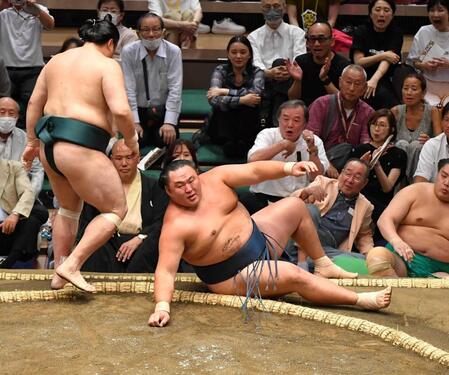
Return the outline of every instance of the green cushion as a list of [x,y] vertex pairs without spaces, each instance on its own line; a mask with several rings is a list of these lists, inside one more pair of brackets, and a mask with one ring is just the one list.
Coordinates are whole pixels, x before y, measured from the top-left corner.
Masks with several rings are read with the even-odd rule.
[[209,165],[237,164],[241,164],[246,163],[246,158],[229,158],[224,154],[222,146],[214,144],[202,145],[198,150],[197,153],[198,160],[200,165],[204,164]]
[[351,272],[355,272],[362,275],[369,275],[369,273],[364,259],[356,258],[350,256],[344,255],[339,255],[335,257],[334,256],[333,261],[334,263],[346,271]]
[[185,89],[182,93],[182,99],[181,116],[193,116],[197,117],[201,116],[205,116],[209,114],[211,110],[211,106],[208,102],[206,95],[208,90],[200,89]]

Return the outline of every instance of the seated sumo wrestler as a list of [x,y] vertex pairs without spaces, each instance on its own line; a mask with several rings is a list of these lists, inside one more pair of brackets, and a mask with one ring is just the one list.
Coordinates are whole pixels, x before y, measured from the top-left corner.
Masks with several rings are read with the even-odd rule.
[[[120,177],[126,196],[128,211],[124,219],[118,228],[118,232],[111,237],[106,243],[90,256],[82,268],[83,271],[106,272],[151,273],[155,271],[158,258],[158,242],[163,218],[168,201],[167,195],[158,185],[157,181],[140,173],[137,168],[139,157],[126,146],[123,140],[118,140],[112,148],[111,159]],[[100,213],[93,206],[85,205],[80,220],[80,229],[77,237],[81,238],[87,225]]]
[[396,277],[449,277],[449,159],[441,159],[438,165],[438,173],[435,183],[423,182],[413,184],[399,191],[385,210],[378,221],[378,226],[384,238],[389,242],[386,247],[375,247],[368,253],[367,260],[368,271],[375,276]]

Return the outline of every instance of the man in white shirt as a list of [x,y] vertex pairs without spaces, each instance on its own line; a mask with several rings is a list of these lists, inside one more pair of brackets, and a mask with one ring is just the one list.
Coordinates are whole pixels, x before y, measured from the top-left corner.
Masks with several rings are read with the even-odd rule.
[[12,7],[0,11],[0,58],[2,58],[7,68],[11,84],[11,96],[20,104],[21,110],[18,127],[25,128],[25,116],[27,104],[35,85],[38,76],[44,64],[41,42],[42,29],[51,30],[54,26],[54,19],[49,13],[47,8],[41,5],[36,3],[36,0],[9,0]]
[[442,125],[443,133],[430,139],[424,144],[420,154],[418,164],[414,176],[414,182],[434,182],[438,173],[438,164],[439,160],[449,158],[449,146],[448,142],[449,136],[449,103],[443,108],[442,117]]
[[253,51],[253,64],[261,69],[265,71],[266,80],[264,97],[262,103],[262,118],[268,126],[272,123],[277,124],[276,112],[280,104],[288,99],[287,92],[291,84],[290,75],[285,64],[286,59],[293,61],[296,56],[306,53],[305,38],[305,32],[297,26],[286,24],[283,20],[283,15],[286,10],[286,5],[285,0],[262,0],[261,3],[262,12],[265,19],[265,24],[248,35]]
[[149,145],[162,147],[175,141],[178,133],[177,125],[181,108],[182,80],[182,57],[180,48],[163,39],[164,23],[158,15],[148,12],[139,19],[137,26],[140,40],[127,45],[122,51],[121,56],[127,94],[129,103],[133,114],[136,130],[139,134],[141,147]]
[[251,214],[267,206],[270,202],[274,202],[288,196],[298,189],[306,187],[317,175],[325,173],[329,164],[321,139],[308,130],[304,130],[308,119],[308,110],[304,102],[297,100],[290,100],[280,105],[278,113],[279,127],[264,129],[258,134],[254,144],[248,153],[248,162],[264,160],[276,160],[288,162],[311,161],[315,163],[318,169],[315,173],[297,177],[289,176],[274,180],[268,180],[251,186],[249,195],[241,195],[241,201]]

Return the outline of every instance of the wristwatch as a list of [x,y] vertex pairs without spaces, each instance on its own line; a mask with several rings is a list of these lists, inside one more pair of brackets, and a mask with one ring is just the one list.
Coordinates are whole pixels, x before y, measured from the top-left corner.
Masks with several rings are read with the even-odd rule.
[[328,76],[325,80],[322,80],[323,85],[326,86],[331,84],[332,82]]
[[149,236],[145,234],[138,234],[137,237],[143,241]]

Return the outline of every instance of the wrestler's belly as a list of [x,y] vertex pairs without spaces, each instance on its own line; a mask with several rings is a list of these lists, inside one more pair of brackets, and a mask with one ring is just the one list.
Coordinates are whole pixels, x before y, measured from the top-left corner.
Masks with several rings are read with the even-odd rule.
[[423,227],[411,225],[403,225],[398,228],[398,235],[416,252],[436,260],[449,263],[449,241],[441,232],[441,230],[435,228]]
[[212,220],[204,220],[204,223],[209,223],[196,238],[194,243],[188,245],[183,255],[183,259],[193,265],[204,266],[221,262],[229,258],[233,255],[247,242],[251,235],[253,229],[253,225],[249,215],[233,215],[217,223]]

